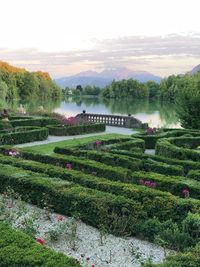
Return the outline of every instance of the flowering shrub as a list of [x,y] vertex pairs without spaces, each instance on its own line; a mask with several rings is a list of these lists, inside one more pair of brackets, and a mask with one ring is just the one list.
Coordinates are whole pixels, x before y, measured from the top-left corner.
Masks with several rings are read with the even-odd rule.
[[46,245],[44,244],[46,243],[44,239],[40,237],[39,237],[35,240],[42,245]]
[[12,149],[7,150],[5,153],[6,155],[15,157],[19,155],[19,151],[18,153],[17,150],[12,148]]
[[72,165],[69,163],[68,162],[65,166],[66,168],[71,170],[72,169]]
[[78,122],[76,117],[68,117],[70,118],[64,117],[63,122],[64,124],[71,125],[76,125],[77,123]]
[[185,188],[182,190],[182,195],[186,198],[190,197],[189,196],[189,189]]
[[141,179],[140,178],[139,183],[145,186],[155,188],[157,184],[154,182],[146,180]]

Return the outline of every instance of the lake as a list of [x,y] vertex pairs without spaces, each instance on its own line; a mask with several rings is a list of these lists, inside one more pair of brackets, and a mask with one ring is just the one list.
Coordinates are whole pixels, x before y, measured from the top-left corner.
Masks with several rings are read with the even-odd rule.
[[[45,101],[47,102],[30,101],[23,104],[27,112],[37,111],[41,104],[47,112],[53,111],[58,112],[67,116],[74,116],[84,110],[89,113],[115,114],[118,115],[126,115],[130,114],[135,117],[139,119],[143,122],[147,122],[150,126],[155,127],[172,127],[170,128],[181,127],[176,116],[175,105],[171,103],[162,103],[158,101],[153,101],[133,99],[112,99],[108,100],[96,98],[75,98],[69,97],[62,101]],[[16,111],[19,106],[19,101],[18,103],[14,102],[6,106],[10,109]]]

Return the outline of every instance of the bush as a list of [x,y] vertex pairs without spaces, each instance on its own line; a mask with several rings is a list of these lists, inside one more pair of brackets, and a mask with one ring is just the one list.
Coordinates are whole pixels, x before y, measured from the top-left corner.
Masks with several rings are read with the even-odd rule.
[[0,266],[5,267],[36,267],[40,266],[45,267],[81,267],[77,260],[71,258],[64,255],[65,254],[58,253],[47,247],[43,246],[39,244],[27,235],[17,230],[12,229],[11,227],[3,223],[0,223],[0,242],[1,246],[0,253]]
[[11,127],[28,126],[34,126],[43,127],[49,125],[54,124],[54,125],[58,123],[57,120],[51,118],[41,117],[40,118],[38,117],[23,118],[23,116],[20,120],[19,118],[12,120],[10,120],[11,125],[13,126]]
[[145,141],[145,148],[148,149],[154,149],[158,140],[162,138],[174,137],[178,137],[183,135],[186,134],[190,134],[193,136],[198,136],[200,135],[200,131],[196,130],[184,129],[169,129],[165,128],[167,129],[162,129],[162,131],[151,135],[149,135],[145,133],[136,134],[132,135],[132,137],[139,138]]
[[43,127],[44,128],[36,127],[24,127],[20,128],[16,129],[16,132],[4,133],[0,133],[0,145],[10,144],[18,144],[36,141],[39,141],[47,139],[49,132],[48,134],[48,129]]
[[189,178],[196,180],[200,182],[200,170],[193,170],[189,171],[189,172],[187,176]]
[[180,147],[178,146],[187,144],[192,148],[199,145],[200,143],[200,137],[181,137],[179,138],[160,139],[156,145],[156,154],[161,156],[183,160],[188,160],[199,161],[200,159],[200,152],[191,149]]
[[105,131],[106,125],[101,123],[97,124],[93,124],[77,125],[63,125],[54,126],[56,125],[48,126],[47,126],[49,130],[50,135],[63,136],[72,135],[76,135],[89,133],[100,132]]

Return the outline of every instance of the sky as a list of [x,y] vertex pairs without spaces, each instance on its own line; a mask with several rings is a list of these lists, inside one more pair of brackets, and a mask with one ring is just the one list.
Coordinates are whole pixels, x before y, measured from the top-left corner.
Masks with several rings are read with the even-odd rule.
[[49,72],[53,78],[71,75],[83,71],[91,70],[100,72],[105,69],[124,67],[134,70],[148,71],[156,75],[163,77],[173,74],[184,73],[200,63],[200,23],[199,16],[200,0],[16,0],[0,0],[0,60],[6,61],[13,65],[23,67],[31,71],[41,70]]

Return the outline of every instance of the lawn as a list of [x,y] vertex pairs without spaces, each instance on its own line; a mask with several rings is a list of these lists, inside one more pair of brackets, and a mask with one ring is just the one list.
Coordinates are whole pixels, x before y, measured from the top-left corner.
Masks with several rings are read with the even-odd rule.
[[53,153],[55,147],[57,146],[61,147],[81,145],[86,143],[95,141],[100,139],[104,139],[104,140],[112,138],[124,137],[128,137],[126,135],[118,134],[106,134],[102,135],[99,135],[82,138],[71,139],[63,141],[55,142],[47,144],[41,145],[37,145],[29,147],[28,146],[26,150],[29,150],[41,153],[42,154],[49,154]]

